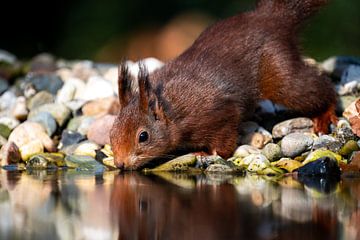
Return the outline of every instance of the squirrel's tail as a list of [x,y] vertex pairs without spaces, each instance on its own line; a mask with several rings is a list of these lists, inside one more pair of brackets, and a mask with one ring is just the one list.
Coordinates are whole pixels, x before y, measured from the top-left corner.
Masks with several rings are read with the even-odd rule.
[[286,21],[291,23],[294,26],[299,26],[305,20],[311,16],[315,13],[324,5],[329,1],[327,0],[259,0],[257,4],[257,11],[262,11],[265,13],[273,15],[277,15],[281,17]]

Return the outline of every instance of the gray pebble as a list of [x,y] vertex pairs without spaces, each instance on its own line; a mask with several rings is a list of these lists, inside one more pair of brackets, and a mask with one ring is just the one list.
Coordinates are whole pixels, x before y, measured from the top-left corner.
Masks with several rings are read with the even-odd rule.
[[313,142],[312,138],[301,133],[293,133],[284,137],[281,142],[281,148],[282,154],[286,157],[290,157],[292,158],[298,156],[302,153],[308,150],[312,147]]
[[27,120],[40,123],[46,130],[48,135],[51,136],[54,134],[57,128],[57,124],[56,121],[50,113],[46,112],[40,112],[37,114],[32,116]]
[[294,132],[301,133],[309,133],[312,131],[313,123],[311,119],[307,118],[295,118],[293,119],[287,120],[280,123],[279,123],[273,127],[272,134],[274,138],[281,138],[291,133],[296,133]]
[[278,160],[282,157],[282,154],[280,146],[278,144],[270,143],[269,143],[262,149],[262,153],[270,162]]

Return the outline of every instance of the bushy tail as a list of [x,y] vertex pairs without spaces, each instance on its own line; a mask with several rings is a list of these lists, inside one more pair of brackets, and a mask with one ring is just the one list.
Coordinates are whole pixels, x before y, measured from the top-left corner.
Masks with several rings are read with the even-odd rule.
[[262,11],[273,15],[277,15],[284,18],[284,21],[289,21],[294,26],[300,25],[301,23],[315,13],[324,5],[329,1],[327,0],[259,0],[257,6],[257,11]]

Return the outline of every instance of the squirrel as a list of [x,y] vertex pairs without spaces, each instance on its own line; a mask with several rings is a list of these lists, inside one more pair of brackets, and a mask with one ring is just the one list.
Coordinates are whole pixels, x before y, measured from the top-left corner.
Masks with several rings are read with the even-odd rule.
[[236,148],[240,123],[249,118],[252,114],[258,101],[266,98],[313,119],[315,132],[327,133],[330,122],[336,123],[337,119],[335,114],[336,94],[330,79],[313,67],[304,63],[298,45],[297,34],[305,20],[312,15],[322,6],[326,4],[328,0],[259,0],[255,9],[220,21],[207,28],[194,42],[191,46],[180,55],[149,75],[146,66],[139,64],[138,91],[131,91],[132,80],[125,63],[119,65],[118,87],[120,110],[110,133],[110,139],[115,159],[116,166],[122,169],[134,170],[157,163],[186,152],[204,152],[208,154],[216,154],[224,158],[230,157]]

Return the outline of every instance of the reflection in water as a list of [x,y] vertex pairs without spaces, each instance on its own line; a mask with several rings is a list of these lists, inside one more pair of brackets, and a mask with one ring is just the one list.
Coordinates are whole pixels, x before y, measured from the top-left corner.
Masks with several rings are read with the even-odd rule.
[[302,179],[304,185],[290,177],[278,179],[250,175],[243,177],[216,175],[190,175],[165,173],[147,176],[135,173],[119,174],[115,172],[109,172],[96,176],[73,171],[57,172],[8,172],[1,170],[0,175],[0,239],[295,239],[359,239],[360,212],[358,208],[360,196],[360,179],[342,179],[340,183],[330,182],[326,179],[314,180]]

